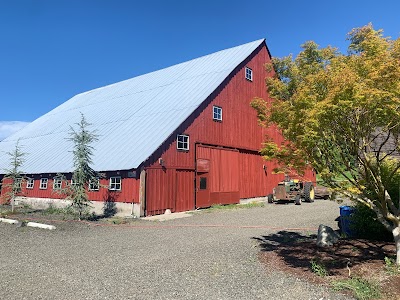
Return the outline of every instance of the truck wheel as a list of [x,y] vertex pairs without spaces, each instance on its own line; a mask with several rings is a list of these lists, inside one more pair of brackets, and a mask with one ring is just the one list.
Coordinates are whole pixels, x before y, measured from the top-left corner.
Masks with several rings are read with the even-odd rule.
[[310,182],[305,182],[304,185],[304,198],[306,202],[314,202],[315,196],[315,192],[313,184]]
[[295,200],[295,205],[301,205],[301,199],[300,195],[296,195]]
[[267,202],[269,203],[273,203],[274,201],[273,195],[271,194],[270,193],[267,197]]

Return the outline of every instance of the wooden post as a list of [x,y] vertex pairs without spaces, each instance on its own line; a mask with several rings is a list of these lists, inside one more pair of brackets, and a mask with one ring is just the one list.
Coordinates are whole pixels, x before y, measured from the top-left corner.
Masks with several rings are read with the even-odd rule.
[[140,211],[140,217],[144,217],[145,215],[145,202],[146,180],[146,171],[143,169],[140,174],[140,182],[139,193]]

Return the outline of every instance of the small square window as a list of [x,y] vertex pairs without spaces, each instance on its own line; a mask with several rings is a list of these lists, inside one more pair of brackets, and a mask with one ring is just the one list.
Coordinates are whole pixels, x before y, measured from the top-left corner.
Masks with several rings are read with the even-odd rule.
[[121,177],[110,177],[109,188],[109,190],[117,190],[117,191],[121,190],[122,186],[121,179]]
[[40,189],[47,189],[48,182],[48,178],[41,178],[40,183]]
[[27,178],[27,183],[26,188],[29,189],[33,189],[34,187],[34,179],[32,178]]
[[220,121],[222,121],[222,108],[217,106],[213,106],[213,120]]
[[62,179],[60,177],[56,177],[54,178],[53,179],[53,190],[60,190],[62,187]]
[[99,181],[99,179],[93,179],[95,180],[90,180],[89,183],[89,190],[92,191],[98,191],[100,186]]
[[188,151],[189,149],[189,137],[188,135],[184,135],[180,134],[181,135],[177,135],[177,150],[181,150]]
[[253,81],[253,73],[252,69],[251,69],[247,67],[245,69],[245,78],[250,81]]

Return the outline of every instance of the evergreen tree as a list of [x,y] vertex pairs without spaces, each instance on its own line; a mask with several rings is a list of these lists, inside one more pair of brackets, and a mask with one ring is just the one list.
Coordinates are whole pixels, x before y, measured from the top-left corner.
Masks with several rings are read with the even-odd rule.
[[13,151],[5,153],[10,157],[10,168],[6,170],[6,174],[3,179],[3,187],[7,191],[5,194],[10,201],[12,207],[12,211],[14,211],[15,202],[15,198],[17,194],[21,192],[22,182],[23,184],[24,177],[22,173],[21,168],[24,162],[24,157],[27,153],[22,152],[21,146],[19,144],[19,140],[18,140]]
[[83,114],[82,113],[80,122],[75,124],[79,127],[75,130],[72,126],[70,129],[70,137],[67,139],[74,143],[73,158],[73,163],[74,169],[72,177],[72,183],[68,186],[69,193],[69,197],[72,201],[72,206],[79,214],[79,219],[81,219],[83,214],[87,211],[90,206],[90,201],[88,195],[88,189],[91,182],[98,182],[98,173],[91,168],[93,152],[94,149],[91,144],[99,139],[98,138],[94,131],[89,131],[88,128],[91,124],[87,122]]

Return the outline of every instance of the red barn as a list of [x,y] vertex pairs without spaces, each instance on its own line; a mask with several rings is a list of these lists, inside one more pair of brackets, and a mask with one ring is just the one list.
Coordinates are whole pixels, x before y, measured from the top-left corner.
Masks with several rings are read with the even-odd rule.
[[[99,136],[99,141],[94,144],[93,168],[103,174],[99,188],[94,188],[89,193],[90,199],[99,205],[106,201],[115,201],[121,211],[143,215],[163,214],[167,209],[177,212],[206,207],[216,204],[239,203],[240,199],[266,196],[283,177],[272,173],[274,166],[262,158],[259,151],[267,133],[277,141],[282,141],[282,137],[275,128],[264,129],[258,125],[256,111],[250,107],[250,101],[256,96],[270,101],[265,86],[265,78],[269,75],[263,66],[272,59],[264,39],[235,47],[221,51],[164,69],[77,95],[36,120],[20,131],[0,143],[0,152],[8,152],[14,148],[17,140],[27,154],[22,169],[29,179],[23,187],[20,199],[31,203],[50,202],[61,197],[54,191],[60,187],[56,174],[61,173],[71,179],[72,165],[72,144],[67,140],[69,128],[79,121],[82,112]],[[0,169],[7,168],[9,158],[3,154],[0,160]]]

